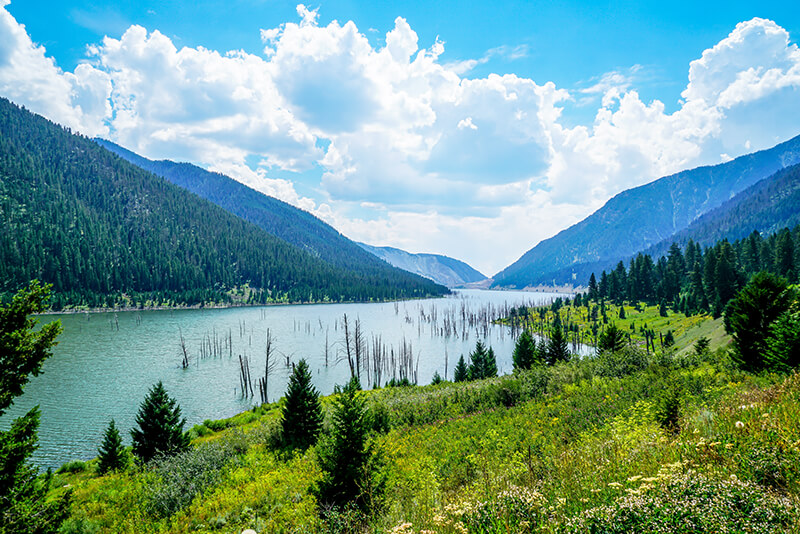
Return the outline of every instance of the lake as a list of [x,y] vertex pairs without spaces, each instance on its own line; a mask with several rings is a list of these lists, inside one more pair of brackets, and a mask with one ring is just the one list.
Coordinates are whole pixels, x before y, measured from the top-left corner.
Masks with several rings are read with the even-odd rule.
[[[31,379],[24,393],[0,420],[2,428],[37,404],[41,407],[40,446],[33,460],[42,467],[58,467],[69,460],[93,458],[109,420],[114,418],[126,444],[130,443],[129,431],[135,424],[135,415],[149,388],[159,380],[179,403],[188,428],[207,419],[220,419],[234,415],[262,402],[256,380],[264,375],[267,331],[271,334],[274,365],[268,381],[268,401],[273,402],[283,396],[292,364],[305,357],[313,373],[315,386],[324,395],[349,379],[350,369],[345,354],[344,315],[352,337],[357,323],[370,361],[376,351],[384,355],[380,363],[381,383],[405,373],[420,384],[429,384],[435,372],[450,379],[459,356],[469,354],[479,338],[495,350],[500,375],[511,372],[513,341],[509,328],[491,323],[513,307],[551,302],[558,294],[509,291],[460,290],[445,298],[384,303],[297,305],[209,309],[139,311],[40,316],[41,323],[60,319],[64,329],[40,376]],[[249,366],[254,395],[242,395],[241,367],[245,361]],[[366,389],[376,381],[375,365],[362,369],[362,384]],[[188,366],[184,368],[182,340],[188,356]]]

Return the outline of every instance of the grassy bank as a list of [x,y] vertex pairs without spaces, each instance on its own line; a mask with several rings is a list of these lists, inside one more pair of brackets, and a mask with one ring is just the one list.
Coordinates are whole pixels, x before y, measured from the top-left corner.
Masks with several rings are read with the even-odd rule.
[[[364,392],[379,429],[372,437],[383,458],[386,491],[367,522],[356,530],[354,518],[346,512],[321,522],[312,489],[321,477],[314,447],[303,453],[288,454],[275,448],[281,405],[269,405],[224,421],[207,422],[192,429],[193,451],[146,470],[130,467],[124,472],[100,477],[94,474],[94,462],[69,466],[56,475],[59,491],[72,490],[71,516],[61,532],[239,532],[248,527],[260,532],[569,532],[797,532],[800,479],[800,375],[752,375],[735,370],[724,348],[698,355],[680,341],[713,327],[712,320],[687,327],[674,349],[647,356],[640,351],[606,355],[475,382],[418,387],[397,387]],[[678,331],[679,321],[673,317],[668,326]],[[322,399],[327,411],[333,397]]]
[[557,313],[570,334],[570,339],[586,345],[595,345],[597,337],[612,323],[625,332],[633,343],[645,349],[645,330],[655,333],[657,349],[661,349],[661,341],[670,331],[680,352],[688,352],[699,337],[709,338],[711,351],[729,345],[730,339],[724,329],[722,318],[713,319],[709,314],[686,315],[667,310],[665,317],[660,314],[659,306],[648,306],[644,303],[626,303],[621,317],[620,306],[606,301],[602,306],[594,302],[587,306],[574,306],[568,301],[561,305],[517,310],[516,314],[503,320],[504,324],[527,328],[542,335],[546,334]]

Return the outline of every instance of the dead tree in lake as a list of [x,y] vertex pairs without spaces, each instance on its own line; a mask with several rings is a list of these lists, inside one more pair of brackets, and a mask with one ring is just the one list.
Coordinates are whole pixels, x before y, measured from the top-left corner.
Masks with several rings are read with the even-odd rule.
[[346,358],[350,369],[351,374],[351,378],[356,376],[356,372],[355,365],[353,358],[353,351],[352,347],[353,343],[352,336],[349,328],[348,319],[346,314],[344,314],[343,317],[344,341]]
[[253,389],[248,359],[246,355],[243,357],[240,353],[239,357],[240,367],[240,385],[242,393],[242,397],[252,397],[254,393]]
[[267,329],[266,337],[265,360],[265,372],[263,378],[259,378],[258,385],[262,404],[268,404],[268,379],[270,374],[274,371],[278,364],[273,346],[273,340],[270,329]]
[[184,369],[188,368],[189,364],[189,359],[188,348],[187,350],[185,339],[182,333],[182,331],[179,326],[180,346],[182,354],[182,358],[181,367]]

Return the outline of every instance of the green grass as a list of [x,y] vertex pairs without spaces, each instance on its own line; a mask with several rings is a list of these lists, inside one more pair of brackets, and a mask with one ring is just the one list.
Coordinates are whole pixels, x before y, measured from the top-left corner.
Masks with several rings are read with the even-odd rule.
[[[614,324],[629,335],[634,343],[644,348],[644,335],[641,329],[645,328],[655,332],[657,348],[660,348],[659,338],[666,335],[668,331],[672,331],[676,344],[681,352],[689,352],[696,340],[702,337],[709,338],[711,351],[729,345],[731,337],[726,334],[721,318],[713,319],[708,313],[689,316],[669,310],[667,317],[660,317],[658,306],[648,306],[643,303],[625,303],[625,319],[619,319],[620,307],[612,303],[605,303],[607,323],[603,321],[599,305],[591,303],[589,307],[565,304],[558,310],[563,324],[576,326],[578,330],[578,341],[588,345],[594,345],[593,323],[591,311],[594,306],[598,308],[596,323],[599,335],[608,324]],[[530,308],[526,319],[516,318],[517,324],[525,324],[535,332],[545,335],[554,317],[554,313],[550,307],[543,308]],[[500,322],[511,325],[513,318],[507,318]],[[545,318],[541,320],[539,310],[546,310]]]
[[[386,459],[387,490],[383,505],[363,528],[369,532],[499,533],[504,532],[797,532],[800,479],[800,375],[748,375],[733,369],[723,347],[700,359],[680,356],[682,343],[716,331],[713,321],[671,316],[662,321],[644,312],[637,319],[675,329],[679,350],[620,366],[606,357],[590,358],[476,382],[418,387],[386,388],[365,393],[369,405],[387,416],[390,430],[373,438]],[[150,471],[136,468],[98,478],[90,462],[81,469],[77,464],[55,475],[57,486],[69,485],[73,492],[72,517],[62,532],[176,533],[203,532],[288,532],[357,531],[347,514],[324,524],[317,514],[312,488],[320,478],[315,449],[292,455],[272,450],[281,410],[279,403],[222,421],[195,426],[195,451]],[[668,390],[676,393],[677,426],[662,426],[659,414]]]

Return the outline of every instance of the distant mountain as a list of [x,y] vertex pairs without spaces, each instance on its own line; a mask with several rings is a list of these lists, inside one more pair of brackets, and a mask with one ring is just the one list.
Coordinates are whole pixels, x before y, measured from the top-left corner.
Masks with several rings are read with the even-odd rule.
[[223,298],[237,288],[239,302],[343,300],[361,300],[440,295],[447,290],[427,280],[398,271],[396,275],[353,272],[292,245],[233,214],[122,159],[97,144],[0,98],[0,221],[0,293],[8,293],[36,278],[54,285],[56,304],[113,305],[122,301],[196,303]]
[[417,254],[410,253],[400,249],[389,247],[377,247],[361,243],[358,243],[363,249],[392,265],[399,268],[419,275],[451,288],[484,280],[488,278],[464,262],[447,256],[442,255],[421,253]]
[[781,169],[800,162],[800,135],[773,148],[740,157],[723,164],[687,170],[623,192],[610,199],[603,207],[582,221],[535,246],[514,263],[495,276],[493,285],[503,287],[522,287],[540,284],[563,283],[581,284],[586,278],[585,273],[604,269],[621,259],[659,243],[684,229],[699,217],[720,206],[737,194]]
[[309,213],[284,202],[254,190],[223,174],[211,172],[189,163],[178,163],[167,160],[152,161],[107,140],[95,139],[97,143],[137,166],[164,178],[168,181],[191,192],[260,227],[275,236],[316,256],[333,265],[365,275],[405,280],[405,283],[419,283],[418,279],[412,282],[408,274],[388,265],[360,247],[331,226]]
[[673,242],[684,246],[690,239],[703,246],[710,246],[719,241],[725,239],[732,242],[746,237],[754,231],[764,234],[774,234],[784,228],[793,228],[800,223],[800,163],[786,168],[744,190],[725,203],[701,216],[684,229],[658,244],[643,251],[653,257],[665,255]]

